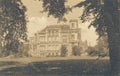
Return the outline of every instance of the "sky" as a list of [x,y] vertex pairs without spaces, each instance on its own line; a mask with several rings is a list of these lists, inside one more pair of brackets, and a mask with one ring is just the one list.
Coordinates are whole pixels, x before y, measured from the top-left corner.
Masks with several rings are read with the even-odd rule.
[[[53,17],[52,16],[48,17],[47,14],[48,13],[40,13],[42,12],[39,12],[43,10],[42,6],[42,2],[38,0],[22,0],[23,4],[26,6],[27,10],[26,14],[28,19],[27,28],[28,26],[28,35],[29,37],[34,36],[35,33],[43,29],[47,26],[55,24],[55,25],[58,24],[62,24],[64,23],[57,23],[57,19],[56,19]],[[65,16],[69,22],[70,19],[78,19],[79,21],[79,28],[81,28],[81,31],[82,41],[86,41],[87,40],[90,45],[93,46],[97,44],[97,40],[98,36],[95,31],[95,28],[91,27],[92,28],[88,29],[88,25],[90,24],[89,22],[83,23],[80,22],[82,21],[78,18],[81,16],[82,12],[83,9],[81,8],[82,9],[78,8],[76,8],[71,11],[73,12],[69,12],[71,13],[65,15]],[[68,0],[66,3],[66,5],[69,5],[70,7],[78,3],[80,0]],[[68,23],[66,23],[63,24],[67,24]]]

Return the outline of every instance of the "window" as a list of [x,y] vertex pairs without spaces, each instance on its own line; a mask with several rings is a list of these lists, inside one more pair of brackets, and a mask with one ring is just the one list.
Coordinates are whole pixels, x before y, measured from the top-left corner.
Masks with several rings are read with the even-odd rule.
[[52,47],[52,45],[48,45],[48,46],[49,51]]
[[50,36],[50,29],[48,32],[48,36]]
[[67,42],[67,35],[62,35],[62,40],[63,42]]
[[52,38],[50,37],[48,37],[48,42],[51,42]]
[[63,42],[66,43],[67,41],[67,39],[63,39]]
[[75,28],[75,25],[76,24],[72,23],[72,28]]
[[73,33],[71,36],[72,41],[73,40],[75,39],[75,35]]
[[55,30],[54,35],[57,36],[58,34],[57,30],[56,32]]

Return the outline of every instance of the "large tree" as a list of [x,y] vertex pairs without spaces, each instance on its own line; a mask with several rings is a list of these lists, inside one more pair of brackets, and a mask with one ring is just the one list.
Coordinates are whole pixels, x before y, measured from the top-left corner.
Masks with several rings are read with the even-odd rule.
[[[96,32],[101,36],[103,36],[106,32],[108,36],[109,49],[110,57],[111,66],[111,70],[112,76],[120,76],[120,0],[85,0],[82,2],[80,1],[79,3],[72,7],[72,8],[79,7],[84,7],[84,9],[83,13],[81,17],[81,20],[84,22],[90,20],[92,18],[93,21],[91,22],[90,26],[94,26],[96,28]],[[70,11],[65,8],[65,4],[66,0],[43,0],[43,6],[46,12],[47,10],[49,15],[53,15],[55,17],[62,18],[64,15],[66,11]]]
[[96,29],[96,30],[100,36],[103,36],[106,32],[108,36],[109,50],[110,58],[111,66],[111,70],[112,76],[119,76],[120,74],[120,9],[119,11],[120,7],[120,2],[119,2],[120,0],[96,0],[98,1],[90,0],[85,0],[85,1],[76,5],[75,7],[79,7],[84,6],[85,8],[85,9],[81,18],[85,21],[89,19],[91,14],[92,14],[92,15],[94,19],[94,20],[90,25],[91,27],[91,25],[95,27]]
[[19,46],[21,41],[23,40],[27,40],[27,36],[26,31],[27,33],[26,22],[26,18],[25,13],[26,9],[24,5],[22,4],[21,0],[0,0],[0,37],[3,39],[2,42],[4,48],[4,52],[7,53],[8,53],[8,56],[11,52],[13,53],[17,53],[18,51]]

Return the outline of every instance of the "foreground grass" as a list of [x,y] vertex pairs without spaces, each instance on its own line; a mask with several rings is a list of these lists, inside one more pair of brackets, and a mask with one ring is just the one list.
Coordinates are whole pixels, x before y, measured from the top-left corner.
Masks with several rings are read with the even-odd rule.
[[[18,58],[13,58],[15,57],[11,58],[0,58],[0,62],[17,62],[26,64],[34,62],[38,62],[49,61],[64,60],[86,60],[84,59],[91,60],[96,60],[97,58],[98,57],[84,56],[74,56],[70,57],[46,57],[48,58],[42,57],[43,58],[37,57],[32,57]],[[109,57],[103,57],[105,58],[100,58],[101,61],[101,59],[104,60],[109,60]]]
[[[48,59],[48,61],[44,59],[45,60],[33,60],[33,61],[23,65],[24,66],[18,66],[6,68],[0,71],[0,76],[108,76],[110,75],[105,75],[109,72],[110,66],[109,61],[108,59],[104,59],[96,60],[95,58],[91,59],[84,58],[80,59],[82,58],[71,58],[67,59],[63,58],[60,59],[60,58],[57,60],[53,58],[54,59],[50,58],[52,59]],[[21,65],[22,61],[21,63],[19,62],[20,63],[16,63]],[[16,61],[11,61],[14,62]],[[13,64],[15,63],[10,63]],[[36,57],[35,59],[37,59]]]

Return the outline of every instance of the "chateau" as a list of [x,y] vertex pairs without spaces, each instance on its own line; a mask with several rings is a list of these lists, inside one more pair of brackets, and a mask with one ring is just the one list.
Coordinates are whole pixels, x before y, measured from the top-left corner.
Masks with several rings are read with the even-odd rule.
[[45,28],[39,32],[36,33],[35,36],[30,38],[29,47],[30,51],[29,49],[29,54],[32,56],[36,57],[40,57],[55,56],[60,56],[61,54],[61,50],[60,50],[62,45],[65,45],[67,48],[68,49],[67,56],[71,56],[72,54],[72,47],[76,45],[77,46],[83,45],[80,43],[82,43],[81,38],[81,30],[82,29],[78,28],[78,21],[76,20],[70,20],[68,25],[50,25]]

